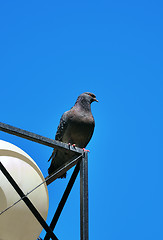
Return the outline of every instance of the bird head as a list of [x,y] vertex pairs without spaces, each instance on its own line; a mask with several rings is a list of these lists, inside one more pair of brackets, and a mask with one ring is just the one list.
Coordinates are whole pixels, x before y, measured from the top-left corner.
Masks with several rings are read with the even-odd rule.
[[82,94],[78,97],[82,96],[81,97],[83,98],[91,104],[91,103],[95,101],[98,102],[98,100],[96,98],[95,94],[88,92],[86,92]]
[[75,104],[76,105],[83,108],[85,111],[90,111],[91,109],[91,103],[95,101],[98,102],[98,100],[97,100],[95,95],[94,94],[89,92],[84,92],[86,93],[82,93],[81,96],[80,94]]

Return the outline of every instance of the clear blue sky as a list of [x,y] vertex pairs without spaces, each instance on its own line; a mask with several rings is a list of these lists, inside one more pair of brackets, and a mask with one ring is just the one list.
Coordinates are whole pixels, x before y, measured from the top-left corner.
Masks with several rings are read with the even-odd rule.
[[[64,1],[21,1],[0,1],[0,70],[1,92],[0,96],[1,108],[1,121],[53,139],[62,113],[72,107],[78,95],[83,92],[90,91],[96,94],[99,103],[93,103],[92,108],[96,123],[94,135],[88,147],[91,151],[89,155],[89,223],[91,240],[105,239],[110,240],[163,240],[163,111],[163,26],[162,1],[128,1]],[[79,206],[79,177],[76,183],[55,230],[57,237],[63,240],[79,240]],[[0,138],[17,145],[27,152],[36,162],[45,176],[49,165],[47,161],[52,151],[50,148],[0,132]],[[67,183],[72,171],[69,170],[67,180],[58,180],[49,186],[50,203],[48,218],[49,223],[59,200]],[[44,237],[44,232],[40,235]]]

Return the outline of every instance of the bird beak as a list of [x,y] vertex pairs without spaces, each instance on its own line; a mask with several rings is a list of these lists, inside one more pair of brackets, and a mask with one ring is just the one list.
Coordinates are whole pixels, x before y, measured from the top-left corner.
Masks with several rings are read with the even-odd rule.
[[94,101],[99,102],[95,97],[93,100]]

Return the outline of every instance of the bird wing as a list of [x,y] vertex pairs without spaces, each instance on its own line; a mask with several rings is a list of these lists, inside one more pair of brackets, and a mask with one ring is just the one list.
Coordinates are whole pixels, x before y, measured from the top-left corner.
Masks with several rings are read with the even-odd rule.
[[[65,112],[62,116],[60,120],[60,123],[59,123],[55,137],[55,140],[62,141],[62,139],[63,137],[68,124],[67,116],[67,112]],[[48,162],[52,159],[53,159],[56,154],[57,150],[54,149],[51,156],[50,157],[48,161]]]
[[55,140],[62,141],[62,139],[66,130],[66,129],[68,125],[68,123],[67,112],[65,112],[62,116],[60,120],[59,127],[58,125],[57,131],[55,136]]

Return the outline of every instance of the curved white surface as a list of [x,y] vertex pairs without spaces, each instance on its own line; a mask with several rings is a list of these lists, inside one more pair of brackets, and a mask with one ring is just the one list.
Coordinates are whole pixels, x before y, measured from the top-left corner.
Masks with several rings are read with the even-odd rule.
[[[14,179],[25,194],[32,190],[32,189],[45,180],[39,168],[29,155],[19,148],[12,144],[4,141],[0,140],[0,160],[5,167]],[[42,227],[34,216],[22,200],[20,202],[5,212],[0,216],[0,240],[36,240],[42,230]],[[2,211],[15,202],[20,199],[19,195],[17,193],[0,170],[0,212]],[[47,215],[49,203],[48,192],[46,184],[42,184],[41,186],[34,191],[28,195],[29,198],[38,210],[42,216],[46,220]]]

